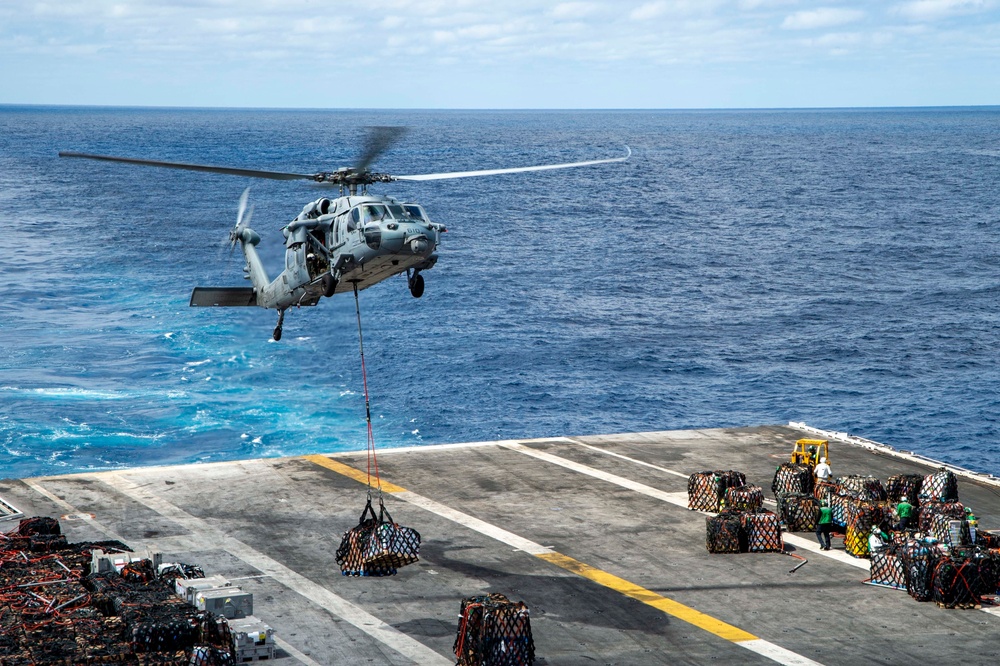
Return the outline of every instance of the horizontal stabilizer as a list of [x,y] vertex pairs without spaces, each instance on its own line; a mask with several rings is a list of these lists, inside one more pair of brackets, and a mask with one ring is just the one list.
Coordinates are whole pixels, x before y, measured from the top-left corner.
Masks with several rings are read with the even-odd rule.
[[226,307],[257,306],[255,289],[247,287],[195,287],[192,293],[189,306],[196,307]]

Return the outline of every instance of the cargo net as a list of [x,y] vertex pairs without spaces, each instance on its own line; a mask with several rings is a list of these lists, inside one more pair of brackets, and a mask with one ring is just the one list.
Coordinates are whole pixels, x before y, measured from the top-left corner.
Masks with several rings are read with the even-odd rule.
[[958,491],[957,478],[955,474],[946,470],[942,470],[924,477],[919,494],[920,503],[926,501],[955,502],[959,499]]
[[776,497],[780,493],[794,493],[798,494],[813,493],[814,487],[814,481],[811,466],[798,463],[784,463],[776,469],[771,488],[772,492]]
[[854,499],[849,499],[847,506],[847,523],[845,535],[845,551],[855,557],[869,557],[869,537],[874,527],[882,527],[886,526],[891,515],[891,509],[888,502],[871,502]]
[[941,542],[953,547],[960,546],[969,546],[973,545],[968,521],[963,518],[953,518],[946,515],[939,514],[934,516],[931,527],[930,536]]
[[935,546],[919,541],[910,539],[896,550],[903,564],[907,590],[911,597],[918,601],[928,601],[932,598],[933,592],[932,584],[934,569],[943,552]]
[[942,607],[951,608],[979,608],[984,595],[996,593],[997,579],[995,562],[991,557],[972,552],[968,554],[954,554],[949,557],[941,557],[935,565],[932,580],[932,599]]
[[100,664],[152,664],[186,666],[231,666],[235,657],[227,622],[189,606],[173,596],[171,580],[157,577],[148,559],[125,566],[124,573],[89,574],[93,551],[130,552],[129,546],[117,541],[66,543],[56,519],[36,517],[24,519],[15,531],[0,535],[0,666],[32,666]]
[[1000,532],[981,530],[977,530],[976,535],[976,545],[982,548],[989,549],[1000,549]]
[[739,553],[748,551],[747,535],[743,526],[741,512],[727,510],[717,515],[706,518],[706,546],[709,553]]
[[761,509],[746,511],[728,509],[715,516],[711,516],[706,519],[706,546],[709,553],[777,552],[783,552],[784,548],[778,516],[769,510]]
[[819,514],[819,501],[812,494],[798,493],[778,493],[777,496],[778,513],[787,530],[795,532],[815,530]]
[[739,487],[731,487],[726,491],[724,500],[726,510],[753,511],[762,507],[763,503],[763,491],[759,486],[751,485],[746,485]]
[[837,479],[837,484],[840,489],[861,500],[871,502],[887,500],[887,494],[881,482],[878,478],[872,476],[850,475],[852,476],[841,477]]
[[511,602],[504,594],[494,593],[486,595],[474,596],[463,600],[461,605],[460,620],[454,648],[458,666],[529,666],[534,663],[535,656],[528,609],[523,602]]
[[421,538],[416,530],[401,526],[394,522],[379,498],[380,509],[376,517],[370,495],[357,526],[345,532],[336,556],[336,561],[341,567],[343,575],[380,577],[395,575],[398,568],[418,561]]
[[720,510],[720,504],[729,488],[745,486],[746,482],[744,473],[736,471],[723,471],[719,470],[692,474],[688,480],[688,509],[715,512]]
[[896,504],[905,499],[915,507],[919,505],[919,494],[924,479],[924,475],[912,474],[910,475],[896,475],[888,478],[886,486],[886,493],[890,502]]
[[903,561],[899,555],[899,546],[894,545],[871,553],[870,562],[870,578],[867,582],[896,589],[907,590],[906,578]]
[[949,519],[957,520],[965,518],[965,510],[963,505],[959,502],[945,502],[933,500],[927,500],[922,503],[919,510],[919,517],[917,523],[918,531],[926,535],[933,534],[935,522],[938,516],[945,516]]
[[765,509],[745,512],[742,517],[742,522],[746,535],[747,544],[749,552],[783,552],[784,549],[778,517],[775,513]]
[[833,523],[842,527],[847,525],[848,521],[848,506],[855,498],[847,491],[839,490],[829,496],[829,501],[831,512],[831,519]]

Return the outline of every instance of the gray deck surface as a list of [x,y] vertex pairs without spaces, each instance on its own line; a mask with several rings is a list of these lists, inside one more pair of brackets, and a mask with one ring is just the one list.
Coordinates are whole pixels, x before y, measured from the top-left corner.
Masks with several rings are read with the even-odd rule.
[[[452,650],[461,598],[497,591],[529,605],[538,664],[704,664],[730,661],[746,664],[796,663],[797,655],[822,664],[995,664],[1000,654],[1000,615],[978,610],[947,610],[913,600],[907,593],[860,584],[869,574],[844,552],[839,538],[830,554],[818,552],[811,532],[794,551],[810,560],[794,574],[788,572],[799,561],[782,554],[711,555],[705,549],[705,517],[642,489],[649,487],[685,501],[688,474],[713,469],[740,469],[769,496],[775,466],[787,459],[793,440],[807,435],[788,426],[647,433],[522,441],[523,447],[587,467],[571,468],[500,443],[381,452],[378,459],[382,479],[410,492],[386,493],[385,501],[395,520],[422,533],[421,561],[386,579],[343,577],[333,557],[344,531],[356,524],[365,500],[365,485],[303,457],[127,470],[0,482],[0,496],[27,514],[59,517],[69,540],[119,538],[134,547],[163,551],[165,560],[200,564],[208,575],[224,575],[254,594],[254,614],[272,626],[281,642],[277,664],[370,664],[454,663]],[[785,650],[770,658],[487,534],[494,526],[732,625]],[[831,441],[834,475],[928,473],[929,467]],[[974,508],[983,529],[1000,528],[1000,497],[993,487],[960,478],[960,501]],[[329,456],[360,470],[366,469],[365,453]],[[630,487],[586,473],[587,468],[642,485]],[[449,509],[485,522],[460,525]]]

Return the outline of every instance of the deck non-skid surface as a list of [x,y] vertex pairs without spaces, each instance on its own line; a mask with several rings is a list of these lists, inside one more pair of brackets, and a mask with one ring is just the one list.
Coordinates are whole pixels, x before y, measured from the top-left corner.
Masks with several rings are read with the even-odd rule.
[[[277,630],[280,664],[454,664],[453,647],[461,598],[498,591],[529,606],[538,664],[700,664],[731,660],[746,664],[995,663],[1000,653],[1000,617],[987,612],[950,610],[915,601],[903,592],[867,586],[867,561],[847,556],[839,539],[833,551],[820,553],[811,534],[785,535],[789,549],[810,561],[794,573],[788,571],[801,561],[781,554],[708,555],[705,546],[705,514],[686,510],[687,475],[711,469],[737,469],[769,494],[773,472],[802,433],[788,427],[755,427],[501,442],[381,452],[378,459],[385,502],[394,519],[422,533],[421,561],[388,578],[343,577],[333,557],[345,530],[356,525],[365,501],[365,453],[128,470],[0,482],[0,496],[28,515],[59,516],[69,539],[120,538],[134,547],[160,550],[166,559],[199,564],[210,574],[224,575],[254,594],[254,613]],[[830,444],[835,475],[928,473],[928,467],[834,442]],[[975,509],[983,528],[1000,527],[1000,497],[994,488],[962,479],[959,484],[961,500]]]

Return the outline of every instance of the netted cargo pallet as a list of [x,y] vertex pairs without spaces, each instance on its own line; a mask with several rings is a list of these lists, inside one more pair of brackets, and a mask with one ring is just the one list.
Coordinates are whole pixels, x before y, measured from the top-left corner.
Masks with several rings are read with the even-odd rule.
[[820,481],[816,481],[813,493],[818,500],[827,502],[828,505],[831,505],[833,496],[840,490],[835,483]]
[[837,484],[840,489],[861,500],[870,502],[877,501],[885,501],[887,498],[886,492],[881,482],[878,478],[872,476],[854,475],[837,478]]
[[935,565],[932,582],[932,599],[941,606],[948,608],[977,608],[981,605],[983,595],[992,594],[996,591],[996,579],[991,562],[986,558],[973,555],[966,557],[959,556],[941,557]]
[[976,535],[976,545],[986,549],[1000,549],[1000,533],[992,531],[981,530],[977,530]]
[[919,497],[921,504],[925,501],[956,502],[959,498],[958,492],[957,477],[953,472],[944,470],[925,476],[919,492]]
[[831,512],[831,520],[835,525],[846,526],[848,521],[849,504],[856,499],[849,491],[838,490],[829,496],[829,501]]
[[848,522],[845,535],[845,551],[855,557],[866,557],[870,555],[868,539],[874,527],[885,527],[891,514],[888,502],[855,500],[850,501],[848,507]]
[[776,496],[780,493],[793,493],[797,494],[812,493],[814,489],[814,479],[811,466],[798,463],[783,463],[776,469],[771,487],[772,493]]
[[717,515],[706,517],[706,546],[709,553],[737,553],[744,552],[748,549],[746,534],[740,512],[726,511]]
[[745,485],[745,474],[737,471],[723,471],[719,470],[691,474],[688,480],[688,508],[694,510],[717,512],[722,508],[721,503],[728,489],[734,487],[741,487]]
[[929,534],[934,538],[943,543],[949,546],[973,546],[969,523],[963,518],[953,518],[944,514],[939,514],[934,516]]
[[753,511],[762,507],[763,503],[763,491],[759,486],[751,485],[746,485],[739,487],[730,487],[726,492],[724,501],[726,509],[730,510],[749,511]]
[[965,507],[959,502],[945,502],[934,500],[927,500],[921,504],[919,511],[919,517],[917,523],[919,532],[929,535],[933,532],[935,521],[938,516],[945,516],[950,519],[965,519]]
[[458,661],[456,666],[529,666],[534,663],[534,645],[531,631],[528,607],[522,602],[511,602],[504,594],[495,593],[465,598],[461,605],[459,626],[453,649]]
[[896,547],[892,546],[871,553],[870,562],[870,578],[868,582],[875,584],[902,590],[906,590],[906,578],[903,561],[899,556]]
[[746,533],[747,551],[752,552],[783,552],[784,548],[778,517],[775,513],[765,509],[758,510],[744,513],[742,517],[743,528]]
[[897,553],[903,563],[907,589],[908,593],[917,601],[929,601],[933,595],[932,583],[934,570],[938,560],[941,556],[941,551],[931,545],[915,540],[908,540],[905,544],[898,548]]
[[[125,577],[114,571],[89,575],[94,550],[128,552],[128,546],[116,541],[65,543],[56,520],[38,517],[25,520],[18,529],[0,538],[0,589],[5,590],[0,606],[0,665],[26,664],[31,666],[102,664],[139,665],[232,666],[232,649],[218,620],[187,605],[174,597],[172,579],[157,577],[149,560],[137,560],[124,567]],[[29,547],[33,540],[58,536],[61,540],[47,539],[47,548],[32,553]],[[209,647],[209,657],[196,658],[194,647],[199,644]]]
[[894,504],[897,504],[904,499],[915,507],[919,505],[919,494],[924,479],[924,475],[912,474],[907,475],[895,475],[888,478],[886,486],[886,492],[888,500]]
[[820,502],[812,494],[796,493],[777,494],[778,515],[788,531],[811,531],[815,530],[819,515]]
[[380,509],[377,516],[369,498],[357,526],[345,532],[336,555],[336,561],[341,567],[343,575],[382,577],[395,575],[398,568],[418,561],[421,538],[416,530],[398,525],[391,517],[380,500]]

